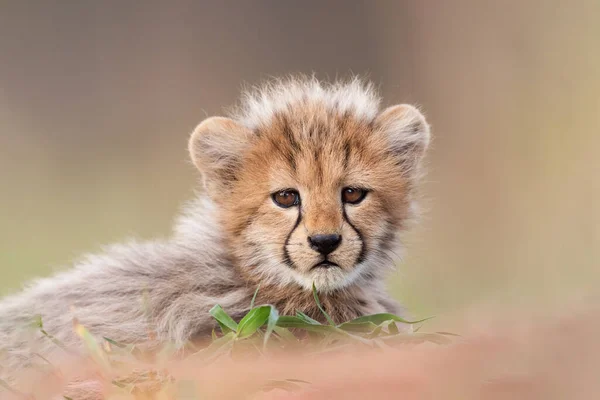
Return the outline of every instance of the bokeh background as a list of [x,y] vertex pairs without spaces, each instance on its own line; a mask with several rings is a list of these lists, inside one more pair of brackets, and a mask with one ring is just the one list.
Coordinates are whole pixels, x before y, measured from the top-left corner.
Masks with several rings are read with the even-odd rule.
[[66,267],[82,252],[98,251],[103,245],[133,236],[144,238],[167,235],[179,207],[197,188],[197,175],[187,159],[186,142],[190,131],[205,117],[218,114],[235,102],[242,84],[254,84],[266,78],[294,72],[314,73],[325,80],[354,73],[366,75],[380,87],[386,103],[411,102],[423,107],[436,136],[428,159],[429,171],[423,190],[425,214],[421,225],[406,237],[406,258],[390,281],[391,291],[419,315],[456,313],[475,304],[530,304],[554,308],[570,298],[592,295],[600,279],[600,1],[433,1],[220,1],[4,1],[0,1],[0,295],[13,292],[29,279]]

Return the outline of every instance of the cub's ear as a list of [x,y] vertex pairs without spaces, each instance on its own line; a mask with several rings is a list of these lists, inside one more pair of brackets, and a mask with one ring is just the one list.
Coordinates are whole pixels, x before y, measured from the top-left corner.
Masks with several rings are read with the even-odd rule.
[[211,196],[220,194],[223,190],[227,190],[235,179],[236,172],[240,166],[243,154],[252,139],[252,132],[231,119],[220,117],[211,117],[200,123],[191,135],[188,146],[191,159],[203,176],[204,185],[209,195]]
[[387,136],[392,150],[399,158],[402,166],[407,172],[418,170],[420,162],[430,142],[430,128],[424,117],[416,107],[404,104],[389,107],[380,113],[375,120],[375,126]]

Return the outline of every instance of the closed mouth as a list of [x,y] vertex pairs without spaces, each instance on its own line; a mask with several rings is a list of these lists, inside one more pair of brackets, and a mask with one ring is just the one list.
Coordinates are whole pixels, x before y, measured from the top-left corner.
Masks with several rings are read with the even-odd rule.
[[333,268],[335,267],[340,268],[338,264],[332,262],[327,260],[324,260],[314,265],[311,269],[322,268],[326,269]]

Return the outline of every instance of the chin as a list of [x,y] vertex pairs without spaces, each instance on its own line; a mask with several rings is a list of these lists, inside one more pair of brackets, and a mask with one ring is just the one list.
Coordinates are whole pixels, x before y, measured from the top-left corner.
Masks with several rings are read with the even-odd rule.
[[354,279],[352,279],[353,274],[348,272],[337,266],[331,266],[327,267],[315,267],[305,273],[299,274],[296,276],[296,280],[300,285],[309,290],[312,290],[313,282],[318,292],[325,293],[344,288],[351,284]]

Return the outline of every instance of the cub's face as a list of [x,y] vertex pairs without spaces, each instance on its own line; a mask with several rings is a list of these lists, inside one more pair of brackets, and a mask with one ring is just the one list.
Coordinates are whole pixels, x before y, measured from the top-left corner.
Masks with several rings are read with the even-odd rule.
[[429,139],[428,126],[419,112],[411,106],[396,106],[386,110],[371,120],[357,118],[349,113],[336,113],[323,108],[309,109],[299,108],[293,112],[277,113],[266,123],[252,130],[226,118],[209,118],[197,128],[190,142],[192,158],[203,174],[208,193],[219,206],[230,247],[241,271],[252,280],[278,285],[298,285],[310,289],[314,282],[319,291],[332,291],[362,280],[374,279],[391,265],[389,258],[396,248],[397,234],[409,215],[412,191],[421,158]]

